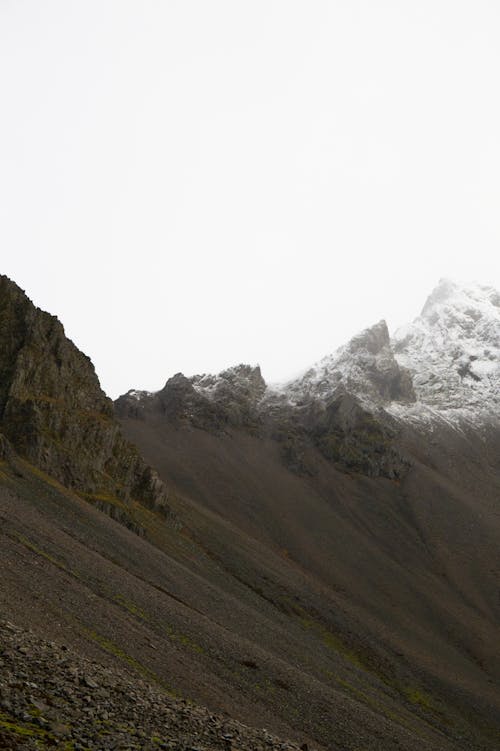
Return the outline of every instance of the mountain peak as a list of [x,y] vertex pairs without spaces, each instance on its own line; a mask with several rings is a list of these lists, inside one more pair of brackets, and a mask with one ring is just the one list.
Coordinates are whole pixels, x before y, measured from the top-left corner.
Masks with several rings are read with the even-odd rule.
[[443,278],[429,296],[420,315],[409,325],[398,330],[392,341],[398,362],[412,372],[418,398],[423,404],[444,410],[452,409],[487,412],[497,412],[500,404],[500,294],[494,288],[475,283],[464,285]]
[[380,353],[386,347],[390,346],[390,339],[388,327],[386,321],[383,319],[362,331],[350,340],[346,347],[352,351],[360,349],[365,349],[373,355]]
[[241,363],[235,366],[230,367],[216,375],[208,374],[193,376],[190,380],[196,390],[208,398],[212,398],[235,392],[253,399],[259,399],[264,393],[266,389],[266,384],[262,376],[259,364],[256,366]]
[[427,299],[420,315],[434,321],[438,312],[448,309],[459,310],[470,315],[480,313],[497,315],[500,311],[500,295],[497,290],[492,287],[476,283],[460,284],[447,278],[442,278]]
[[383,405],[392,401],[413,402],[415,398],[409,373],[395,360],[391,345],[388,328],[385,320],[382,320],[353,337],[348,343],[316,364],[300,378],[287,384],[284,388],[291,399],[297,403],[316,398],[324,400],[329,399],[341,390],[356,395],[361,402],[370,407]]

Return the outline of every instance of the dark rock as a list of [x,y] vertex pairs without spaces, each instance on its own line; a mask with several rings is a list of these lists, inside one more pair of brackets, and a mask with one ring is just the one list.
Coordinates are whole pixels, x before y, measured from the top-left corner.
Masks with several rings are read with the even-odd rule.
[[126,503],[133,498],[152,507],[167,507],[167,491],[153,470],[147,466],[135,448],[123,436],[114,416],[113,404],[101,389],[91,361],[65,335],[63,327],[57,319],[35,307],[22,290],[5,276],[0,276],[0,430],[0,458],[6,458],[11,443],[18,454],[68,487],[83,493],[91,500],[106,497]]
[[322,409],[318,404],[311,407],[307,420],[310,435],[314,443],[326,458],[337,463],[347,471],[359,473],[374,477],[383,476],[393,479],[403,477],[409,467],[409,462],[396,448],[396,431],[382,415],[378,416],[367,410],[350,394],[340,394]]
[[11,458],[12,454],[12,447],[7,439],[4,435],[0,433],[0,460],[5,460]]

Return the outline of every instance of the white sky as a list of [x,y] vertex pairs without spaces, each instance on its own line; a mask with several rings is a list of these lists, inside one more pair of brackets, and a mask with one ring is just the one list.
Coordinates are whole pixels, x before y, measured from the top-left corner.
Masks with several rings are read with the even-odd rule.
[[0,0],[0,271],[14,278],[38,305],[59,316],[71,338],[93,359],[105,390],[114,397],[130,388],[159,389],[173,373],[213,372],[239,362],[260,363],[266,380],[280,380],[330,352],[359,330],[385,317],[391,329],[415,317],[440,276],[500,285],[500,3],[496,0],[393,0],[178,0]]

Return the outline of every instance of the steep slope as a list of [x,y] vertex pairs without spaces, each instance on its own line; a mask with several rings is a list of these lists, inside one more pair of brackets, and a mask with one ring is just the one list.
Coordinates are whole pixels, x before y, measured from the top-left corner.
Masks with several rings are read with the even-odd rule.
[[[280,467],[268,446],[259,446],[259,438],[211,437],[202,449],[207,458],[193,478],[192,498],[204,487],[211,502],[225,508],[225,517],[188,497],[172,499],[187,527],[180,531],[140,504],[132,504],[131,513],[146,530],[146,539],[136,536],[71,493],[16,463],[3,465],[0,494],[0,564],[3,574],[0,595],[0,614],[101,663],[116,666],[232,717],[316,748],[381,750],[496,749],[499,731],[497,634],[485,566],[490,565],[499,525],[491,529],[487,503],[480,506],[485,521],[468,536],[467,554],[481,540],[482,554],[455,591],[454,580],[463,561],[460,553],[437,548],[435,540],[461,540],[456,530],[443,535],[446,515],[453,504],[460,512],[456,529],[465,530],[475,518],[464,494],[458,498],[442,480],[441,513],[434,522],[436,497],[417,503],[411,487],[405,488],[409,501],[387,480],[370,479],[359,484],[325,467],[316,486]],[[194,451],[203,432],[179,430],[174,438],[184,460],[187,446]],[[438,474],[422,480],[424,497]],[[213,462],[217,460],[221,475],[215,476]],[[222,472],[229,496],[222,494]]]
[[117,508],[115,501],[127,501],[132,497],[154,506],[166,506],[166,489],[156,474],[142,459],[135,447],[125,440],[113,415],[113,405],[101,389],[91,361],[66,338],[63,327],[57,319],[35,307],[22,290],[5,276],[0,276],[0,430],[20,455],[64,484],[86,494],[94,502]]
[[[226,376],[174,377],[158,395],[130,393],[117,402],[117,411],[127,434],[172,485],[182,517],[189,522],[190,534],[235,577],[276,605],[276,573],[269,574],[256,560],[241,559],[240,540],[249,538],[280,554],[335,599],[333,611],[326,604],[327,598],[304,607],[302,593],[298,600],[303,617],[333,635],[371,675],[377,674],[385,686],[398,684],[401,698],[405,695],[404,685],[419,685],[412,696],[428,697],[428,707],[440,704],[438,725],[453,735],[453,748],[486,748],[499,742],[500,696],[496,686],[500,677],[498,575],[500,568],[498,498],[500,489],[499,438],[494,408],[486,422],[466,426],[449,419],[448,405],[424,405],[421,390],[413,386],[413,373],[418,374],[412,360],[396,352],[383,321],[357,337],[296,380],[279,389],[242,388],[241,380],[253,370],[239,365],[237,388]],[[233,420],[230,406],[243,395],[245,421]],[[233,537],[213,534],[218,519],[233,526]],[[457,713],[477,729],[455,733]],[[294,591],[291,580],[280,580],[280,591]],[[403,663],[410,673],[402,683],[396,678]]]
[[[36,391],[34,419],[28,419],[30,440],[23,444],[23,421],[5,422],[16,452],[6,440],[0,440],[0,615],[87,658],[144,680],[244,722],[317,749],[343,751],[497,751],[500,742],[499,545],[500,435],[494,423],[481,430],[442,419],[417,424],[404,416],[423,406],[415,398],[410,375],[397,361],[383,323],[362,334],[330,359],[323,371],[290,391],[267,389],[259,369],[240,365],[217,376],[173,377],[159,393],[131,391],[115,404],[123,430],[169,485],[169,503],[179,523],[170,524],[161,509],[130,491],[126,506],[131,531],[82,499],[82,483],[112,483],[118,494],[120,475],[92,475],[92,460],[72,455],[85,449],[81,421],[98,401],[99,391],[72,403],[74,371],[87,365],[66,352],[68,380],[61,377],[44,323],[32,346],[29,331],[11,337],[4,326],[7,348],[14,339],[45,352],[39,368],[27,368]],[[16,346],[3,363],[6,399],[23,401]],[[57,415],[67,412],[74,428],[68,435],[39,404],[47,392]],[[12,690],[23,692],[28,707],[36,691],[27,673]],[[62,435],[69,454],[69,474],[62,473],[57,438]],[[109,720],[99,719],[91,734],[105,733]],[[219,744],[237,751],[240,742],[232,737]],[[201,737],[193,736],[189,748],[204,747]],[[114,458],[120,462],[120,435]],[[89,377],[84,393],[97,382]],[[37,453],[40,441],[48,453]]]

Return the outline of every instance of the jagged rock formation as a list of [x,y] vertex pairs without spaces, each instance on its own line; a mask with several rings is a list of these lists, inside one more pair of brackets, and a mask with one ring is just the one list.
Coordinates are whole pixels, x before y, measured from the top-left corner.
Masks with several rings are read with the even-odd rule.
[[477,419],[489,419],[494,415],[500,415],[500,294],[493,288],[475,284],[461,286],[443,278],[427,300],[420,316],[409,325],[398,330],[393,340],[393,348],[397,362],[411,371],[419,404],[438,410],[450,417],[468,416]]
[[320,450],[323,456],[348,471],[357,472],[372,477],[382,476],[392,479],[400,478],[408,470],[409,460],[398,450],[396,441],[398,432],[388,420],[372,414],[354,397],[347,393],[341,393],[324,405],[314,410],[309,430],[314,443]]
[[[318,448],[323,456],[345,470],[373,476],[398,477],[406,471],[408,463],[393,446],[396,432],[393,422],[388,416],[376,415],[367,409],[363,401],[351,395],[336,382],[327,399],[322,384],[319,399],[310,387],[311,381],[299,392],[298,386],[293,392],[297,402],[291,402],[290,393],[283,394],[267,387],[258,367],[241,364],[216,375],[186,377],[179,373],[169,380],[161,391],[155,393],[130,391],[115,402],[118,417],[164,422],[176,427],[189,426],[217,434],[237,429],[243,429],[253,435],[269,436],[280,445],[282,458],[287,467],[296,473],[310,474],[313,470],[306,457],[308,449]],[[385,393],[387,389],[412,397],[411,381],[406,371],[387,356],[385,338],[387,328],[379,333],[383,343],[377,342],[376,326],[359,339],[357,352],[367,346],[373,349],[370,362],[374,365],[371,377],[379,392]]]
[[263,436],[269,435],[280,444],[283,461],[294,472],[309,474],[312,470],[307,454],[311,446],[319,449],[323,456],[347,472],[357,472],[370,476],[401,477],[408,469],[408,459],[397,444],[400,429],[409,422],[418,422],[424,427],[437,421],[492,420],[500,416],[500,295],[491,288],[474,285],[462,288],[443,279],[427,301],[420,317],[391,340],[386,322],[381,321],[357,335],[348,343],[316,364],[301,376],[280,386],[267,387],[258,368],[240,365],[219,374],[187,377],[180,374],[169,380],[163,390],[154,394],[132,391],[117,401],[117,411],[122,418],[161,414],[168,423],[219,432],[241,427]]
[[120,397],[115,403],[116,413],[121,416],[133,416],[140,419],[152,411],[160,412],[174,424],[191,424],[196,427],[217,432],[232,426],[244,426],[248,428],[256,428],[259,422],[258,405],[267,388],[259,367],[242,364],[226,370],[217,375],[198,375],[188,378],[179,373],[169,379],[163,389],[155,393],[132,390]]
[[300,377],[278,388],[277,392],[295,406],[316,402],[329,403],[338,393],[348,393],[381,424],[392,429],[410,423],[427,430],[437,423],[455,424],[458,428],[475,423],[485,425],[500,419],[500,295],[495,289],[477,284],[461,286],[443,278],[427,300],[420,316],[409,325],[399,329],[391,340],[386,324],[382,321],[353,338],[348,344],[326,357]]
[[326,357],[299,378],[284,385],[282,389],[294,403],[300,404],[307,400],[318,399],[325,401],[332,398],[339,390],[356,396],[358,400],[369,407],[385,405],[392,402],[411,403],[416,400],[410,372],[398,363],[393,353],[386,321],[381,321],[353,338],[348,344]]
[[[35,307],[22,290],[5,276],[0,276],[0,429],[18,454],[68,487],[74,488],[104,505],[116,498],[125,501],[134,498],[153,507],[166,507],[166,489],[159,477],[143,460],[137,450],[124,437],[114,417],[113,405],[101,389],[91,361],[65,335],[63,327],[57,319]],[[3,454],[7,450],[1,441]]]

